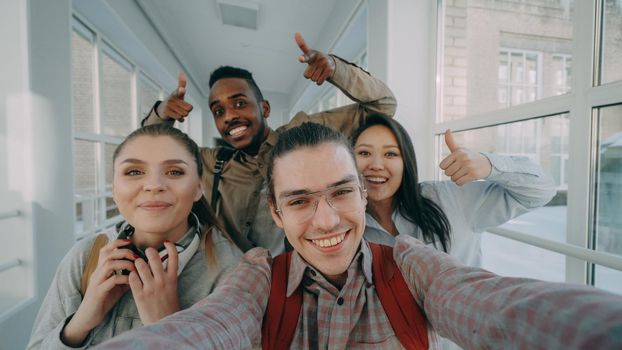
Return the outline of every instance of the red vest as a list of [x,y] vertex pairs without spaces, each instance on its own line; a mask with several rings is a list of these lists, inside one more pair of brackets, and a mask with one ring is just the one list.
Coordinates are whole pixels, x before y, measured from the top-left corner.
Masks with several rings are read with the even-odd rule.
[[[372,254],[372,269],[375,288],[384,310],[397,337],[406,349],[429,349],[426,317],[418,306],[393,258],[392,247],[373,243],[369,243]],[[296,330],[302,305],[302,292],[300,285],[290,297],[286,297],[287,283],[291,261],[291,252],[279,256],[274,259],[272,266],[272,275],[271,290],[267,307],[262,326],[262,349],[289,349]]]

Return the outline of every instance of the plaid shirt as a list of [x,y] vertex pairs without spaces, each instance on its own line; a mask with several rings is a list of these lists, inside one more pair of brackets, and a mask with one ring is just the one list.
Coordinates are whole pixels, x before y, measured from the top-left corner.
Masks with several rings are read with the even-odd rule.
[[[482,269],[462,266],[446,254],[424,245],[412,238],[399,236],[394,247],[394,257],[417,302],[422,306],[432,329],[468,349],[622,349],[622,297],[589,287],[498,276]],[[167,349],[171,348],[246,349],[260,346],[261,325],[270,289],[271,259],[267,250],[256,248],[246,253],[240,264],[211,295],[191,308],[172,315],[160,322],[122,335],[104,344],[101,348],[116,349]],[[315,348],[330,349],[353,348],[400,348],[371,282],[371,256],[366,241],[349,269],[347,282],[341,290],[336,289],[294,253],[289,281],[291,288],[301,283],[304,289],[302,310],[292,348]]]

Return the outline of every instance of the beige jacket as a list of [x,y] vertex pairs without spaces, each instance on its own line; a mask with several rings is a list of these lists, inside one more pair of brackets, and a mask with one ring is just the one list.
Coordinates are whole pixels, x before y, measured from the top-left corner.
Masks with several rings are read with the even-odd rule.
[[[349,137],[359,127],[365,116],[371,113],[380,113],[392,116],[395,112],[397,104],[392,92],[385,84],[354,64],[333,56],[335,60],[335,71],[329,81],[353,100],[354,104],[310,115],[299,111],[288,124],[271,131],[261,146],[256,158],[238,149],[232,158],[224,166],[219,187],[219,199],[216,210],[227,231],[243,252],[257,246],[269,249],[274,257],[284,251],[284,234],[274,223],[271,217],[267,200],[266,174],[271,149],[278,139],[280,133],[290,127],[298,125],[306,121],[312,121],[338,129]],[[203,178],[205,195],[211,202],[211,197],[216,159],[218,148],[202,148],[205,169]],[[143,123],[147,125],[163,121],[152,111]]]

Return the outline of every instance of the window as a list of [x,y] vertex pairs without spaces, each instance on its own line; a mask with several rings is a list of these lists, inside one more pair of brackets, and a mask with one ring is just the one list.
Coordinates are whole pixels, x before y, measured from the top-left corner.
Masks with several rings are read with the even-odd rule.
[[536,52],[530,52],[521,50],[501,49],[499,56],[499,81],[498,96],[499,108],[535,101],[538,97],[542,88],[539,75],[541,71],[541,54]]
[[[483,262],[486,268],[507,275],[533,277],[548,280],[590,284],[622,294],[622,223],[618,212],[622,205],[622,152],[618,152],[622,143],[622,67],[618,62],[622,49],[622,4],[619,0],[577,1],[512,0],[500,2],[443,0],[439,9],[439,37],[438,90],[439,107],[433,128],[439,145],[443,144],[442,133],[448,128],[453,129],[459,143],[474,150],[529,157],[554,177],[558,193],[548,205],[509,222],[483,235],[482,243]],[[446,155],[448,150],[438,147],[437,161]],[[599,28],[595,36],[583,28]]]
[[619,0],[606,0],[604,3],[604,13],[602,17],[602,30],[600,34],[602,44],[599,63],[600,63],[600,80],[603,84],[622,80],[622,66],[619,62],[622,52],[622,2]]
[[74,125],[74,167],[75,189],[75,234],[79,238],[107,227],[122,219],[112,198],[112,154],[123,138],[140,125],[140,121],[150,110],[154,102],[162,97],[162,89],[133,63],[81,20],[74,17],[72,36],[72,106]]
[[[602,107],[597,110],[598,126],[598,142],[597,146],[595,184],[595,225],[593,235],[594,249],[617,255],[622,257],[622,219],[620,212],[622,205],[622,104],[612,106]],[[622,272],[596,266],[593,273],[595,285],[602,286],[607,289],[622,290]]]
[[[563,89],[557,88],[557,70],[551,68],[561,56],[567,59],[565,68],[570,68],[571,53],[573,41],[573,24],[574,10],[573,1],[546,1],[536,0],[491,2],[447,0],[443,1],[444,7],[442,37],[442,87],[440,120],[446,121],[472,117],[479,114],[530,102],[559,94]],[[563,78],[565,88],[572,72],[567,70]]]

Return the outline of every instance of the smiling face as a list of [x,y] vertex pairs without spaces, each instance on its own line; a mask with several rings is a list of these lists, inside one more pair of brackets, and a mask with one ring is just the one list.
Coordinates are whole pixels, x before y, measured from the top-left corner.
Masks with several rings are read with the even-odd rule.
[[[285,154],[274,160],[273,173],[274,196],[277,203],[270,203],[274,220],[279,227],[283,228],[288,239],[292,246],[308,263],[316,268],[329,280],[334,282],[342,279],[360,245],[365,225],[365,209],[366,201],[357,186],[360,185],[354,161],[349,151],[343,146],[330,142],[311,147],[303,147]],[[339,212],[327,203],[325,195],[319,197],[315,212],[308,220],[300,222],[286,213],[276,211],[278,205],[282,209],[284,200],[291,204],[297,204],[290,199],[297,195],[326,190],[330,196],[342,195],[340,191],[335,192],[334,188],[343,186],[356,187],[356,198],[348,202],[348,207],[342,206]]]
[[362,132],[358,138],[354,148],[358,170],[364,177],[370,203],[378,203],[391,204],[402,182],[404,165],[397,139],[393,133],[388,127],[381,125],[374,125]]
[[269,116],[270,108],[268,101],[258,101],[256,96],[246,80],[239,78],[224,78],[215,82],[210,91],[209,102],[216,126],[223,139],[234,148],[244,150],[251,154],[256,154],[262,141],[267,137],[269,131],[266,124],[266,120]]
[[113,197],[121,214],[135,229],[135,239],[147,246],[157,246],[165,240],[176,241],[188,230],[187,219],[194,202],[201,198],[202,191],[195,159],[180,143],[169,136],[153,136],[141,135],[127,142],[114,161]]

